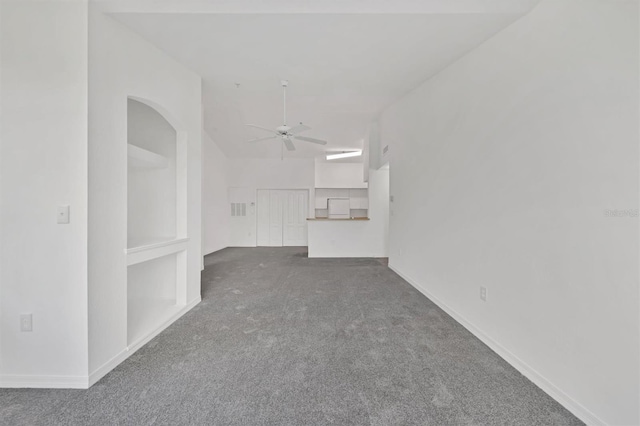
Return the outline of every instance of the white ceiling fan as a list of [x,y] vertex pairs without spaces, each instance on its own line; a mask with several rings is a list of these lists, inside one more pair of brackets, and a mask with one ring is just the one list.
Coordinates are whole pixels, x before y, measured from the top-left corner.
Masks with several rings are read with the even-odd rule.
[[247,141],[250,142],[255,142],[272,139],[281,138],[288,151],[294,151],[295,147],[292,140],[293,139],[309,142],[321,145],[326,145],[328,141],[299,135],[301,133],[311,129],[311,128],[301,123],[297,126],[291,127],[286,124],[286,89],[288,85],[288,80],[282,80],[283,94],[283,108],[284,116],[283,125],[278,127],[274,130],[252,124],[245,124],[248,126],[267,131],[274,134],[273,136],[262,137]]

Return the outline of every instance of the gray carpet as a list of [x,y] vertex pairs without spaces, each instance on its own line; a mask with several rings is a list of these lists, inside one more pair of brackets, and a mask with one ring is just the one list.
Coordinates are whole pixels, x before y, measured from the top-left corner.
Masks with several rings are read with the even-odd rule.
[[0,422],[4,425],[136,425],[143,424],[172,425],[327,425],[568,425],[583,424],[383,264],[373,259],[307,259],[304,248],[271,248],[241,249],[231,248],[207,256],[203,278],[203,302],[88,390],[0,390]]

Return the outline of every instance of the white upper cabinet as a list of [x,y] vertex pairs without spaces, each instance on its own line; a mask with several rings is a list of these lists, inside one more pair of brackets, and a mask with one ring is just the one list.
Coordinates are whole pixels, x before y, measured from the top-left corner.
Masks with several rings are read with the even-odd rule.
[[363,173],[363,163],[332,163],[316,162],[315,173],[315,188],[368,188],[368,183],[364,182]]

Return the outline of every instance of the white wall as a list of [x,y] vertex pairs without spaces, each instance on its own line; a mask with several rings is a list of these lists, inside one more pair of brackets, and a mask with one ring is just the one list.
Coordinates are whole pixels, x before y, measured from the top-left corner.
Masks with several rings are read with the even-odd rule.
[[[0,142],[1,197],[0,306],[0,386],[25,386],[86,387],[87,358],[87,119],[87,4],[83,1],[65,2],[35,1],[1,1],[1,96],[2,122]],[[71,205],[70,224],[56,225],[56,209],[57,205]],[[24,313],[33,313],[33,332],[19,332],[19,316]]]
[[[546,0],[525,17],[438,74],[383,113],[381,119],[382,143],[391,142],[391,186],[390,265],[576,414],[591,424],[639,424],[639,384],[638,217],[606,217],[605,209],[638,209],[638,3],[630,1]],[[479,300],[479,286],[488,287],[488,302]]]
[[276,159],[233,159],[229,160],[229,185],[235,187],[250,187],[262,189],[287,189],[310,188],[314,187],[314,159],[299,159],[285,158],[284,160]]
[[363,168],[367,171],[364,175],[368,175],[369,169],[378,169],[382,166],[381,159],[382,150],[380,146],[381,145],[380,136],[379,125],[378,121],[373,121],[369,126],[367,138],[365,139],[366,155],[363,159],[365,165],[369,166]]
[[91,2],[89,9],[89,163],[89,316],[89,369],[92,381],[109,371],[127,355],[127,273],[126,260],[123,250],[126,246],[127,230],[127,97],[132,96],[151,101],[178,132],[186,131],[188,135],[186,163],[179,157],[177,168],[179,179],[186,164],[186,182],[178,182],[178,187],[187,187],[186,222],[181,217],[182,211],[178,210],[178,224],[186,223],[186,234],[190,238],[187,249],[187,304],[196,303],[200,299],[201,233],[201,140],[201,82],[199,77],[129,30],[100,12],[101,2]]
[[214,141],[203,130],[203,170],[202,205],[203,211],[202,215],[203,223],[203,256],[229,246],[229,223],[230,215],[229,203],[227,195],[227,158]]
[[[284,160],[276,159],[229,159],[228,164],[228,184],[232,191],[229,202],[244,202],[248,203],[247,214],[246,218],[232,218],[230,222],[230,233],[229,246],[256,246],[256,210],[255,206],[257,189],[304,189],[309,190],[309,200],[314,200],[314,159],[297,159],[285,158]],[[315,215],[312,201],[309,205],[309,218]],[[227,211],[230,216],[230,209],[227,205]]]
[[366,188],[367,184],[364,180],[363,163],[350,163],[330,162],[322,159],[315,162],[315,188]]
[[308,229],[309,257],[387,257],[389,208],[389,169],[373,170],[372,168],[369,172],[369,208],[368,212],[370,220],[323,220],[309,221]]

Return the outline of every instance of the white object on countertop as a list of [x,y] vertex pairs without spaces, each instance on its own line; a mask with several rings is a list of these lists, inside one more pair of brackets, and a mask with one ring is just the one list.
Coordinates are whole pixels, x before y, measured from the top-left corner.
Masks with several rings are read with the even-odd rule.
[[328,218],[333,219],[346,219],[350,218],[350,202],[349,198],[329,198],[328,201]]

